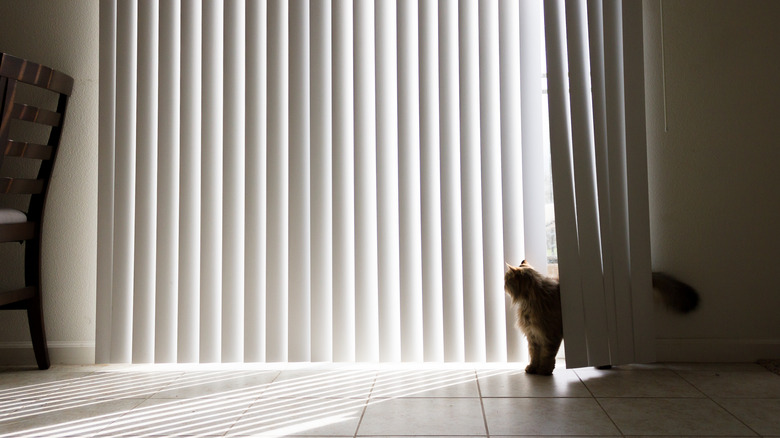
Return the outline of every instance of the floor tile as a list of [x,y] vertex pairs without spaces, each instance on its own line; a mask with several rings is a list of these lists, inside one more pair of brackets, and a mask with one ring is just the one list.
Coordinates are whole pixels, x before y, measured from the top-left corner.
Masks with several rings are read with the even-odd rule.
[[259,397],[276,377],[279,372],[269,371],[256,371],[248,370],[234,371],[197,371],[187,372],[153,395],[152,398],[175,399],[211,397],[226,397],[232,394],[239,395],[253,394],[255,397]]
[[573,370],[556,369],[551,376],[543,376],[527,374],[522,370],[478,370],[480,391],[483,397],[592,397]]
[[49,398],[50,401],[58,400],[109,399],[134,398],[148,398],[179,379],[184,373],[164,371],[162,372],[96,372],[82,378],[75,379],[66,387]]
[[760,372],[733,372],[729,371],[717,372],[679,371],[680,375],[708,396],[715,398],[780,398],[780,377],[768,371]]
[[263,398],[274,397],[290,398],[294,397],[313,398],[347,398],[364,399],[368,397],[376,379],[376,370],[296,370],[294,371],[282,371],[263,394]]
[[487,398],[483,400],[488,428],[490,435],[591,435],[610,436],[619,435],[619,432],[594,399],[584,398]]
[[688,436],[751,436],[755,435],[751,430],[729,413],[709,399],[687,398],[670,399],[666,398],[606,398],[598,400],[609,416],[625,435],[665,435]]
[[228,436],[354,436],[365,407],[367,400],[322,398],[315,399],[303,398],[262,398],[255,403],[235,424],[228,432]]
[[486,432],[479,398],[396,398],[372,400],[367,407],[358,431],[358,436],[379,435],[383,436],[404,435],[484,436]]
[[780,399],[723,399],[715,401],[728,411],[734,415],[752,429],[758,433],[765,436],[780,436]]
[[254,397],[248,397],[210,398],[191,398],[179,400],[157,399],[150,399],[146,400],[124,416],[100,431],[99,436],[125,436],[129,437],[148,436],[164,437],[179,436],[223,436],[230,428],[250,407],[254,401]]
[[698,390],[684,379],[671,370],[640,370],[615,367],[609,370],[600,370],[593,368],[586,368],[575,370],[577,374],[588,389],[596,397],[705,397],[703,393]]
[[16,370],[4,371],[0,374],[0,400],[18,399],[22,398],[29,399],[35,399],[55,393],[61,390],[70,384],[79,379],[89,376],[92,372],[69,372],[42,371],[37,369],[20,371]]
[[474,370],[395,370],[391,371],[381,371],[378,375],[373,389],[371,393],[371,398],[406,397],[479,397],[479,392],[476,380],[476,374]]
[[93,436],[144,401],[140,399],[124,399],[107,401],[93,400],[87,400],[66,407],[60,406],[42,406],[43,409],[35,411],[18,411],[16,415],[0,422],[0,438],[16,436],[30,437],[59,436],[86,437]]
[[[650,366],[659,366],[668,369],[678,371],[699,371],[722,372],[726,371],[735,372],[766,372],[767,370],[764,366],[754,363],[689,363],[682,362],[678,363],[663,363],[653,364]],[[646,365],[639,365],[640,368]],[[637,365],[631,365],[632,368]]]

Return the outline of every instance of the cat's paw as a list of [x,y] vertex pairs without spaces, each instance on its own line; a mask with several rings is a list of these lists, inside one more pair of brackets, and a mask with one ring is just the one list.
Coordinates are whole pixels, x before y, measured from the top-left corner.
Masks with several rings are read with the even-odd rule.
[[555,368],[541,368],[537,370],[536,374],[541,375],[549,376],[553,374],[553,369]]
[[537,374],[537,365],[533,364],[529,364],[525,369],[525,372],[529,374]]

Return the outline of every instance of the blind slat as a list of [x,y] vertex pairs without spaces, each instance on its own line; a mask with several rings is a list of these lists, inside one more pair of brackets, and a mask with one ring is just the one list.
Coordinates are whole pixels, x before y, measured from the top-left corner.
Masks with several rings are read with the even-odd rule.
[[200,335],[199,358],[200,362],[221,362],[222,299],[223,205],[223,127],[224,95],[223,88],[224,4],[216,2],[206,2],[203,7],[202,78],[202,98],[201,115],[202,119],[201,202],[200,317]]
[[402,351],[401,356],[404,361],[419,362],[423,360],[423,319],[422,256],[420,142],[420,107],[418,11],[416,0],[399,0],[398,5],[398,48],[398,78],[399,204],[400,263],[399,268],[400,279],[399,283],[401,308],[400,322]]
[[166,205],[171,207],[165,209],[157,208],[157,267],[155,335],[155,362],[176,362],[177,323],[179,235],[179,213],[180,113],[180,85],[181,71],[180,67],[181,53],[181,1],[171,1],[160,4],[160,33],[159,37],[160,51],[160,64],[158,144],[164,147],[158,147],[158,205]]
[[288,2],[284,0],[268,1],[268,82],[275,85],[268,88],[267,199],[267,291],[266,296],[267,346],[266,361],[286,361],[288,357],[288,295],[289,225],[289,29],[289,17]]
[[439,2],[439,36],[440,112],[442,213],[443,290],[447,292],[443,296],[444,348],[445,361],[456,362],[465,360],[463,261],[460,170],[461,163],[460,146],[458,23],[458,2]]
[[355,361],[355,292],[355,201],[354,192],[355,172],[353,159],[355,143],[354,134],[354,115],[353,14],[351,0],[333,0],[333,147],[333,222],[334,255],[333,336],[339,342],[334,342],[333,357],[335,361]]
[[264,362],[266,357],[266,271],[267,177],[267,76],[268,72],[267,59],[267,2],[257,2],[249,1],[246,6],[246,46],[247,50],[246,63],[246,120],[253,121],[245,124],[246,134],[246,223],[251,225],[245,229],[246,240],[245,248],[244,343],[244,360],[250,362]]
[[223,143],[224,147],[222,229],[223,250],[222,255],[222,307],[221,348],[222,362],[239,362],[244,360],[244,335],[245,245],[245,164],[246,160],[245,145],[245,73],[246,69],[245,56],[245,24],[246,8],[243,0],[231,0],[224,3],[224,86]]
[[461,193],[462,201],[463,268],[465,352],[467,361],[484,361],[486,357],[483,249],[482,227],[483,227],[481,186],[479,69],[478,4],[476,0],[460,0],[458,13],[460,94],[460,138],[461,166],[460,183],[463,188]]
[[377,171],[379,255],[379,311],[380,361],[396,362],[401,360],[400,285],[399,185],[398,124],[398,87],[397,36],[396,30],[397,16],[395,2],[388,0],[378,0],[375,5],[376,15],[377,129]]
[[289,268],[289,315],[288,328],[289,336],[288,345],[290,361],[311,361],[311,261],[310,130],[310,113],[309,16],[309,0],[293,0],[290,5],[290,86],[289,121],[290,125],[289,164]]
[[482,198],[482,232],[484,269],[486,358],[492,362],[505,362],[507,358],[506,311],[504,294],[496,293],[503,290],[504,263],[502,205],[501,126],[499,48],[499,11],[497,2],[479,2],[479,55],[480,125]]
[[355,2],[354,7],[354,38],[355,140],[355,185],[356,285],[355,309],[356,315],[356,360],[366,362],[375,362],[379,360],[379,267],[378,238],[377,163],[377,133],[375,43],[374,6],[372,2]]
[[439,32],[437,2],[433,0],[423,0],[419,6],[420,70],[420,135],[422,187],[421,199],[422,205],[421,231],[422,237],[423,326],[424,361],[429,362],[440,362],[444,360],[443,279],[441,176],[439,165],[440,161],[439,96],[438,36]]
[[178,336],[177,361],[182,362],[199,362],[200,316],[200,262],[201,186],[201,85],[202,81],[201,64],[202,58],[200,32],[202,13],[200,2],[192,0],[184,0],[182,4],[182,61],[181,88],[186,91],[181,94],[181,142],[187,146],[181,150],[180,186],[187,189],[181,191],[179,231],[179,263]]
[[[520,25],[516,17],[520,16],[519,3],[511,0],[501,0],[499,4],[500,92],[501,151],[502,179],[501,191],[503,195],[503,261],[514,266],[519,265],[525,258],[523,207],[523,168],[521,135],[522,131],[520,53]],[[504,304],[507,359],[513,361],[524,359],[521,336],[515,325],[516,317],[511,305],[510,298],[506,295]],[[536,76],[542,76],[540,70]],[[536,232],[544,233],[543,229]]]
[[316,361],[331,361],[333,357],[333,228],[333,139],[332,42],[332,4],[330,0],[324,0],[311,3],[311,171],[311,181],[312,193],[316,190],[316,196],[312,196],[311,214],[313,219],[311,225],[311,360]]
[[137,60],[137,2],[125,1],[117,5],[117,58],[116,121],[114,199],[115,204],[114,215],[112,292],[111,313],[111,330],[110,361],[117,363],[129,363],[132,357],[133,267],[134,250],[133,244],[135,185],[135,172]]

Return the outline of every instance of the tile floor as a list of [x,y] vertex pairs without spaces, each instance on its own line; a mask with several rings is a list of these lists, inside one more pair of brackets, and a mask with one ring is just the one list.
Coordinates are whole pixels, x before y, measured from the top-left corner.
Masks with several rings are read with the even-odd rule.
[[0,437],[97,436],[343,436],[722,436],[780,436],[780,377],[755,364],[667,364],[621,367],[603,371],[587,368],[567,370],[559,366],[552,377],[527,376],[520,365],[360,365],[271,364],[222,366],[56,366],[47,372],[9,368],[0,370]]

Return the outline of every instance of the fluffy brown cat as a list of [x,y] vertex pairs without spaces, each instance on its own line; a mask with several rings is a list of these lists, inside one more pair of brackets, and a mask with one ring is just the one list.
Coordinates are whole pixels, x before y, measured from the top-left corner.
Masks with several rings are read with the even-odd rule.
[[[551,375],[555,366],[555,358],[563,338],[562,317],[559,282],[557,278],[543,275],[523,261],[519,267],[508,266],[505,276],[505,291],[511,298],[517,312],[517,326],[527,336],[530,362],[525,371],[531,374]],[[698,295],[695,290],[686,284],[666,274],[653,272],[653,285],[659,297],[669,308],[684,313],[692,311],[698,305]]]

